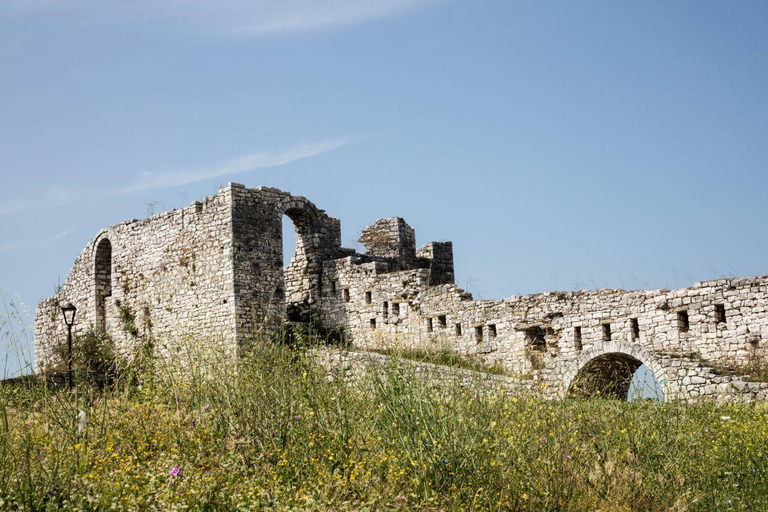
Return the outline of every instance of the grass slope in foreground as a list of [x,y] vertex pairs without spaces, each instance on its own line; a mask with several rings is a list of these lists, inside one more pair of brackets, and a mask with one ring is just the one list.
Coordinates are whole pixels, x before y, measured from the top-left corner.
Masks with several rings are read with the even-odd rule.
[[139,371],[126,371],[103,391],[81,384],[76,394],[49,389],[34,380],[0,385],[0,509],[194,509],[207,507],[228,510],[268,507],[283,509],[356,509],[403,508],[550,510],[709,510],[768,509],[768,415],[764,406],[728,406],[615,402],[610,400],[552,401],[495,396],[478,388],[441,383],[409,373],[408,365],[391,365],[353,383],[330,379],[299,350],[263,343],[238,365],[213,354],[191,353],[189,365],[166,365],[163,361]]

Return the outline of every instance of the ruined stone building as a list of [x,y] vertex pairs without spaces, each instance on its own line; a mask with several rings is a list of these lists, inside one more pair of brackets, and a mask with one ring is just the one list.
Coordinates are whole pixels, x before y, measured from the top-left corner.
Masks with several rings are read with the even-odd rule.
[[[282,321],[309,322],[326,332],[342,332],[357,350],[379,350],[395,346],[428,350],[446,348],[500,367],[521,381],[536,381],[551,396],[563,396],[585,375],[597,382],[605,394],[627,395],[628,376],[645,363],[670,398],[726,397],[740,399],[767,398],[768,384],[748,381],[747,375],[762,367],[768,341],[768,276],[700,282],[688,289],[643,291],[601,290],[545,293],[497,300],[476,300],[455,285],[451,242],[430,242],[417,249],[414,230],[401,218],[382,219],[365,229],[360,239],[366,250],[364,254],[342,247],[340,222],[307,200],[272,188],[249,188],[233,183],[217,194],[183,208],[105,228],[84,248],[58,294],[39,303],[36,316],[35,341],[38,368],[50,361],[53,347],[66,338],[58,304],[69,300],[78,307],[77,329],[97,328],[110,334],[128,355],[142,339],[152,338],[158,351],[170,350],[175,342],[194,339],[235,356],[255,333],[269,331]],[[283,269],[282,216],[292,219],[296,232],[296,251],[289,266]]]

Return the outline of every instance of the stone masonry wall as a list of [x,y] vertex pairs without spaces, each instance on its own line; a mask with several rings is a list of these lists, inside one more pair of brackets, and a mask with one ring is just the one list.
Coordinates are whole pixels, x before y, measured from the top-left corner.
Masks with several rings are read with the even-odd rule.
[[[232,249],[231,196],[228,188],[219,194],[209,197],[186,208],[162,213],[143,220],[132,220],[102,230],[85,248],[77,259],[62,288],[57,294],[39,304],[36,315],[35,330],[36,367],[41,368],[51,361],[53,346],[66,341],[66,330],[59,307],[61,303],[70,301],[77,306],[75,333],[82,333],[90,327],[102,328],[114,338],[120,351],[130,355],[141,341],[157,343],[157,350],[168,351],[174,344],[197,338],[230,350],[235,328],[235,306],[232,295]],[[104,286],[98,286],[97,251],[106,246],[111,246],[111,254],[106,261],[109,289],[105,294]]]
[[[250,188],[231,183],[226,189],[186,208],[106,228],[82,251],[59,294],[40,303],[36,319],[36,347],[38,367],[50,359],[51,347],[65,339],[58,303],[69,300],[78,307],[77,328],[81,331],[90,325],[107,330],[127,354],[142,340],[153,339],[161,350],[185,337],[199,337],[234,354],[255,332],[271,331],[284,321],[344,332],[356,349],[371,350],[399,347],[426,350],[448,349],[502,368],[511,376],[536,382],[552,396],[563,396],[586,375],[607,380],[608,369],[626,367],[628,372],[645,363],[663,386],[667,397],[695,399],[704,396],[763,397],[763,385],[746,380],[749,373],[765,366],[768,348],[768,277],[715,280],[684,289],[639,291],[607,290],[544,293],[492,301],[476,300],[455,285],[451,242],[429,242],[417,250],[415,231],[400,217],[383,218],[364,230],[360,239],[367,250],[363,255],[341,246],[341,223],[305,199],[270,187]],[[282,237],[295,235],[281,232],[283,215],[289,216],[295,225],[296,251],[288,268],[283,268]]]

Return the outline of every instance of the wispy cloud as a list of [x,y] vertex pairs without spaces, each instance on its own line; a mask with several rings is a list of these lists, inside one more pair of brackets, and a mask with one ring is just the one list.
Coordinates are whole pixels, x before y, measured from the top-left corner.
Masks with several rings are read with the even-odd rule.
[[14,242],[1,246],[0,247],[0,254],[6,253],[18,250],[31,249],[37,249],[59,240],[67,236],[72,233],[73,229],[69,227],[42,240],[34,242]]
[[135,184],[121,191],[125,193],[151,189],[167,188],[227,175],[231,175],[253,170],[280,166],[292,162],[326,153],[349,144],[350,140],[346,139],[325,141],[313,144],[304,145],[277,152],[260,152],[233,159],[214,167],[197,169],[159,172],[143,172]]
[[31,246],[33,248],[39,248],[61,239],[65,237],[70,234],[74,230],[70,227],[65,229],[53,235],[52,235],[45,239],[36,243]]
[[78,199],[79,194],[71,190],[61,187],[54,187],[40,192],[36,194],[23,197],[6,197],[4,201],[0,203],[0,215],[6,214],[49,209],[56,208],[73,202]]
[[79,21],[93,22],[144,23],[150,20],[155,27],[160,23],[185,29],[231,35],[285,35],[329,29],[375,21],[404,14],[445,0],[162,0],[66,0],[6,0],[0,12],[39,16],[70,14]]
[[20,247],[20,244],[16,242],[8,244],[7,244],[0,246],[0,254],[4,254],[5,253],[10,252]]

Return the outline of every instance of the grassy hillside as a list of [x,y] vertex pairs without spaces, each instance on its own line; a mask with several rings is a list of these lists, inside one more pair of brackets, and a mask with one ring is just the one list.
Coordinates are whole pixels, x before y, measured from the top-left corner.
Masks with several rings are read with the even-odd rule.
[[76,393],[52,390],[33,380],[0,385],[0,508],[36,510],[45,508],[234,509],[273,507],[284,509],[438,508],[442,509],[691,510],[768,509],[768,415],[765,407],[638,403],[603,400],[558,402],[519,398],[502,398],[474,388],[433,382],[402,365],[381,369],[352,384],[332,378],[306,358],[304,351],[264,343],[238,365],[218,355],[190,352],[191,363],[178,367],[159,362],[153,369],[136,364],[103,392],[81,383]]

